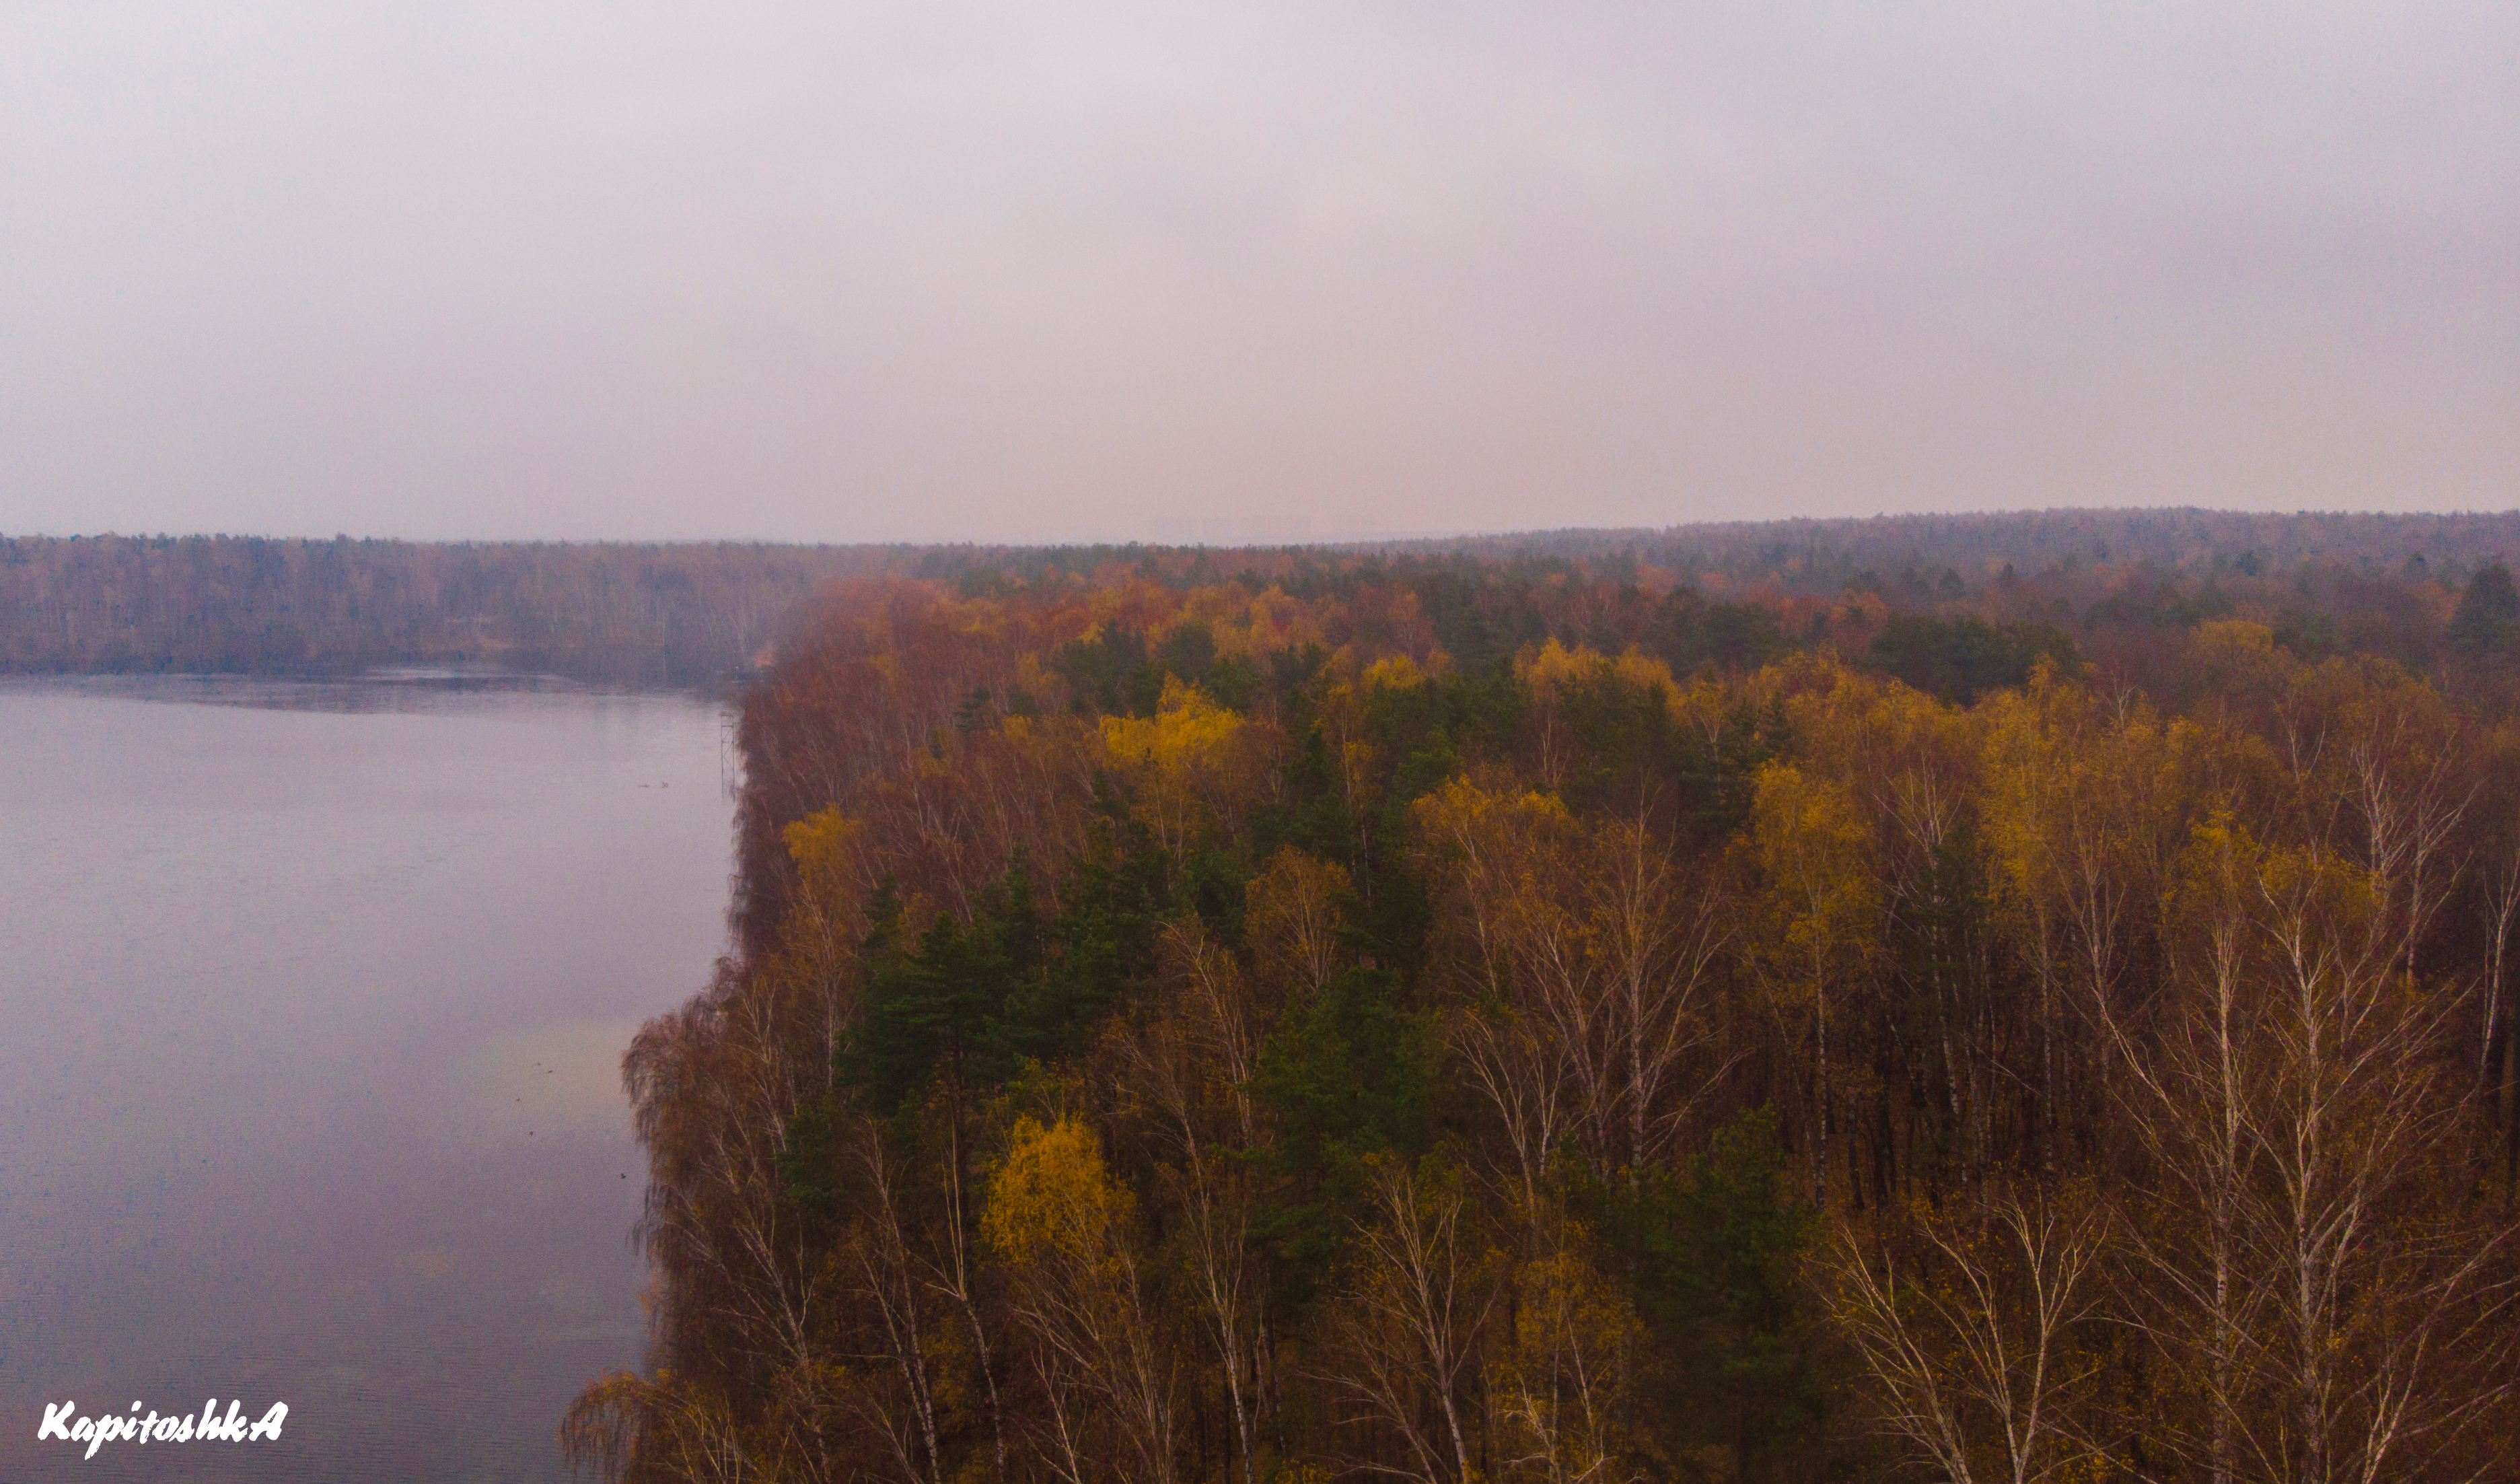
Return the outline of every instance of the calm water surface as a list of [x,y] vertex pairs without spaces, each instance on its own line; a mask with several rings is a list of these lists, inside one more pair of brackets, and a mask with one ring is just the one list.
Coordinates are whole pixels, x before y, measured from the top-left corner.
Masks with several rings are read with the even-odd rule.
[[[553,1438],[560,1411],[586,1377],[640,1358],[643,1265],[627,1241],[643,1183],[616,1068],[636,1024],[698,988],[722,943],[731,829],[716,708],[688,698],[463,688],[408,676],[395,683],[84,682],[0,687],[0,1480],[562,1478]],[[291,1407],[280,1443],[110,1445],[88,1463],[68,1445],[32,1443],[41,1401],[76,1398],[79,1412],[194,1412],[209,1397]]]

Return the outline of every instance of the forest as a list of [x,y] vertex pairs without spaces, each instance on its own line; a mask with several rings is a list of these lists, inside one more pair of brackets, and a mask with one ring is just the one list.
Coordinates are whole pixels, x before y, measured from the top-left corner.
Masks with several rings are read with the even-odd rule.
[[1855,1480],[2458,1480],[2506,1476],[2520,1407],[2520,1055],[2508,967],[2520,890],[2520,592],[2481,552],[2318,557],[2263,539],[2177,557],[2070,548],[1833,567],[1833,585],[1658,564],[1630,547],[1259,562],[1239,553],[951,553],[828,589],[744,696],[734,948],[708,987],[639,1033],[623,1068],[649,1167],[650,1364],[591,1381],[561,1427],[569,1459],[607,1478],[979,1484]]
[[881,569],[900,555],[888,548],[813,548],[755,545],[436,544],[340,538],[325,541],[216,536],[0,538],[0,673],[236,673],[328,676],[382,665],[454,665],[558,674],[584,681],[652,686],[719,687],[742,675],[821,582]]
[[[2420,664],[2408,577],[2453,586],[2520,546],[2520,516],[2251,515],[2204,511],[2101,510],[1684,525],[1652,530],[1578,530],[1363,546],[1235,549],[1165,547],[790,546],[753,543],[449,543],[207,536],[0,537],[0,673],[231,673],[325,678],[381,666],[442,666],[550,674],[600,684],[727,690],[742,685],[832,581],[894,574],[946,580],[967,596],[1004,586],[1087,581],[1116,565],[1173,588],[1236,580],[1310,595],[1381,570],[1416,584],[1439,625],[1467,587],[1586,575],[1623,582],[1658,569],[1719,604],[1753,593],[1800,625],[1853,588],[1903,613],[1950,606],[1957,596],[1989,617],[2054,617],[2060,612],[2117,627],[2187,620],[2233,603],[2258,604],[2282,622],[2356,622],[2358,632],[2305,632],[2296,639],[2376,650]],[[1448,651],[1478,663],[1540,634],[1528,604],[1486,640],[1446,628]]]

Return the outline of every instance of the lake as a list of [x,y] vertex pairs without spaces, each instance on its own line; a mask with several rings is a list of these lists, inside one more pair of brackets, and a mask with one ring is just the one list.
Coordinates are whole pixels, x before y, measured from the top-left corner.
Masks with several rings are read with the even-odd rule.
[[[553,1436],[562,1407],[588,1377],[640,1359],[645,1266],[629,1242],[644,1184],[617,1065],[636,1024],[696,992],[724,944],[732,820],[717,706],[690,698],[421,674],[336,685],[197,680],[21,682],[0,687],[0,1479],[539,1480],[564,1477]],[[32,1441],[43,1403],[75,1399],[79,1414],[192,1413],[210,1398],[290,1409],[279,1442],[108,1444],[87,1463],[77,1446]]]

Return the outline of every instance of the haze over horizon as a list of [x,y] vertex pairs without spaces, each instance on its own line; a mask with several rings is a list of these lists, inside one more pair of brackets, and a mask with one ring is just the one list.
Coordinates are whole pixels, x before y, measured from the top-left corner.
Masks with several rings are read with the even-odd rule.
[[702,7],[468,0],[396,15],[281,0],[208,8],[27,1],[0,20],[0,530],[598,539],[1218,540],[2081,506],[2448,510],[2520,505],[2520,10],[2493,5],[1839,8],[1822,21],[1691,5],[1546,14],[1492,4]]

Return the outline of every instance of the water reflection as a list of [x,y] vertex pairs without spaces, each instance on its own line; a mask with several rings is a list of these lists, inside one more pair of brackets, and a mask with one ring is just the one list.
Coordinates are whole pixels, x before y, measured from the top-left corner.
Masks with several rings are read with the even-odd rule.
[[295,679],[239,675],[156,674],[8,677],[0,680],[0,693],[146,700],[281,710],[308,710],[354,714],[378,712],[428,713],[464,712],[472,698],[518,696],[588,697],[610,695],[652,695],[595,686],[561,676],[505,670],[492,666],[385,666],[338,677]]
[[[637,1359],[643,1269],[625,1241],[642,1187],[618,1084],[617,1058],[636,1023],[697,988],[721,943],[729,826],[716,709],[683,697],[608,695],[529,679],[459,676],[327,683],[140,678],[0,686],[0,1478],[541,1479],[560,1476],[551,1439],[559,1409],[587,1375]],[[40,1399],[196,1413],[209,1396],[292,1407],[281,1445],[116,1445],[84,1465],[73,1449],[31,1443]]]

